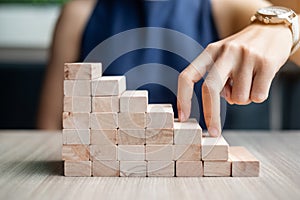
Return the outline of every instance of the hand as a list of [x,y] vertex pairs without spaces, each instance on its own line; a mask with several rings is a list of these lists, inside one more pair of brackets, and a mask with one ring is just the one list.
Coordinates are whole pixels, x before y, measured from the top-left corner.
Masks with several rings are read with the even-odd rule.
[[275,75],[288,59],[292,45],[292,34],[288,27],[281,25],[271,25],[253,24],[236,34],[218,42],[210,44],[179,76],[178,83],[178,88],[177,101],[179,120],[184,122],[189,118],[191,109],[191,101],[194,84],[204,77],[207,71],[207,75],[202,87],[202,96],[204,116],[208,131],[211,136],[217,136],[221,133],[220,112],[220,94],[224,97],[228,103],[233,104],[245,105],[252,102],[261,103],[267,99],[272,81]]

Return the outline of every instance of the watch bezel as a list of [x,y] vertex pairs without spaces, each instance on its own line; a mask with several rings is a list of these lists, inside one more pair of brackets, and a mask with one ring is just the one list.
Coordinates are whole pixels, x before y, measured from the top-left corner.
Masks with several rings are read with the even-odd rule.
[[[294,11],[288,8],[277,6],[269,6],[271,7],[267,7],[259,9],[256,13],[251,19],[251,21],[255,21],[256,19],[266,24],[279,24],[283,23],[289,26],[290,24],[291,26],[291,21],[292,19],[295,15]],[[272,10],[276,9],[285,10],[286,12],[287,13],[280,14],[276,14],[270,15],[272,14],[267,14],[262,10],[266,10],[268,9],[272,9]]]
[[[294,13],[293,10],[292,10],[288,8],[277,6],[269,6],[271,7],[267,7],[259,9],[256,14],[264,17],[272,18],[276,18],[285,19],[290,16]],[[272,10],[276,9],[285,10],[286,12],[282,14],[275,14],[273,15],[264,13],[263,11],[268,9],[272,9]]]

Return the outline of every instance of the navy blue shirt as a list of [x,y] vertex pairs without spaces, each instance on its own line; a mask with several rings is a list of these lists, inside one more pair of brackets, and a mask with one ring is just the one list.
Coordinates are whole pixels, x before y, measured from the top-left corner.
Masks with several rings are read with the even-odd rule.
[[[80,61],[93,62],[102,62],[105,70],[103,75],[126,75],[127,81],[127,89],[145,89],[149,91],[149,103],[172,103],[177,117],[176,96],[177,82],[178,74],[210,43],[218,40],[218,36],[212,15],[210,0],[161,0],[157,1],[153,0],[99,0],[96,5],[88,21],[84,31],[82,40]],[[202,80],[194,88],[195,93],[198,100],[197,106],[199,107],[197,119],[200,117],[200,126],[205,127],[202,111],[201,96],[201,88]],[[196,109],[194,105],[192,109]]]

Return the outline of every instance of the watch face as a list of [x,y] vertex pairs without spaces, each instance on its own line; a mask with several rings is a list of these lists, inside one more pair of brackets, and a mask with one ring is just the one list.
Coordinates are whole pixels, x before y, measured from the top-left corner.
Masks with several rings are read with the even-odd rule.
[[262,15],[275,16],[279,16],[287,14],[291,12],[291,10],[283,7],[279,7],[273,6],[271,7],[263,8],[259,10],[258,9],[258,13]]

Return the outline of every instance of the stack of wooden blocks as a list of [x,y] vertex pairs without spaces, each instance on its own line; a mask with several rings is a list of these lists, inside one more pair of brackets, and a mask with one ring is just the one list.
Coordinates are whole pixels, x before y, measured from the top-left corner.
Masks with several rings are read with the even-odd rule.
[[259,161],[243,147],[230,147],[222,136],[215,138],[202,136],[202,130],[196,119],[191,119],[186,122],[178,122],[174,117],[172,106],[168,104],[148,104],[148,92],[140,90],[134,91],[126,90],[126,76],[102,76],[102,63],[67,63],[64,67],[64,101],[63,124],[63,138],[62,157],[64,161],[64,176],[111,176],[115,177],[124,176],[158,177],[159,176],[172,177],[231,176],[259,176]]

